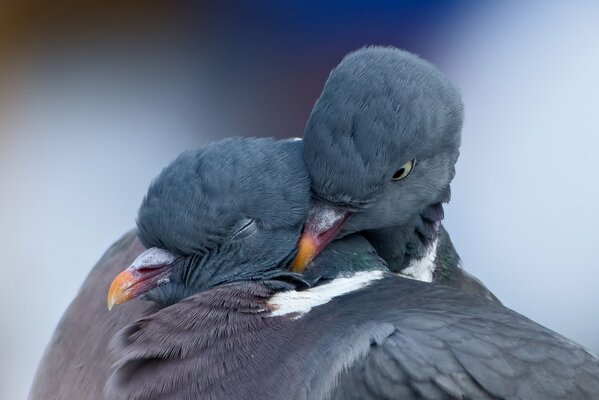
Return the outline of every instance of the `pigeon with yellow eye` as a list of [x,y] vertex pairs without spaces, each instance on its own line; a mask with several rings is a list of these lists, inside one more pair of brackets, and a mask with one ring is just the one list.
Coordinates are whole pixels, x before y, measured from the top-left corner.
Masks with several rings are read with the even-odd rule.
[[301,241],[299,254],[294,263],[294,271],[302,271],[333,238],[362,231],[393,271],[419,280],[437,282],[456,287],[466,292],[495,300],[495,296],[477,279],[461,268],[459,257],[441,223],[444,216],[442,204],[450,200],[450,187],[459,153],[463,115],[461,98],[456,88],[431,64],[410,53],[389,47],[368,47],[349,54],[331,73],[307,123],[304,136],[304,159],[310,175],[314,197],[320,201],[311,211]]

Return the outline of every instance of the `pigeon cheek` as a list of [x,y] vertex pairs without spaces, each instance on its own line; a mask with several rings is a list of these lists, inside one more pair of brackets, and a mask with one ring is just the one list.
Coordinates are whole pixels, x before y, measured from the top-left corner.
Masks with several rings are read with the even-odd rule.
[[120,304],[139,297],[151,290],[169,281],[174,266],[175,256],[161,249],[153,248],[144,252],[134,261],[130,267],[123,271],[113,280],[109,289],[107,303],[109,311],[116,304]]

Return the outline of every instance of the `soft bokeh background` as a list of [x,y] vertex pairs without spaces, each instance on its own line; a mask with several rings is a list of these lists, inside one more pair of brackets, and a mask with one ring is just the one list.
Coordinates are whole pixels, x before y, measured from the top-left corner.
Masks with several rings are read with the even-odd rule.
[[152,177],[182,150],[225,136],[301,136],[305,122],[329,71],[347,52],[369,44],[388,44],[411,50],[436,63],[462,90],[466,108],[462,153],[445,222],[468,269],[483,280],[507,305],[599,353],[598,227],[599,137],[599,3],[591,1],[552,2],[548,1],[464,2],[448,1],[320,2],[241,2],[234,6],[213,6],[191,1],[136,2],[34,1],[4,1],[0,7],[0,262],[3,287],[0,293],[0,399],[24,399],[44,349],[58,321],[91,267],[112,242],[134,225],[136,209]]

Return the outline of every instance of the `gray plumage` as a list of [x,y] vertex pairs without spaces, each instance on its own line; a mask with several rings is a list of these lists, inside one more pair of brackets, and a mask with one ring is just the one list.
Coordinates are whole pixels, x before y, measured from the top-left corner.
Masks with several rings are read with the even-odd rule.
[[[121,330],[112,341],[115,368],[106,385],[107,399],[300,399],[345,398],[520,398],[535,399],[558,398],[576,399],[590,398],[599,391],[597,359],[578,346],[495,302],[458,292],[452,288],[405,279],[386,272],[386,265],[365,239],[356,234],[332,244],[313,265],[314,269],[303,278],[284,269],[294,253],[302,222],[306,217],[310,201],[308,176],[302,164],[301,142],[278,142],[270,140],[230,140],[182,156],[163,171],[151,187],[139,211],[138,226],[145,246],[162,246],[177,256],[170,279],[147,293],[147,298],[167,307],[152,312]],[[105,350],[106,337],[96,341],[90,334],[90,341],[72,350],[82,354],[90,348],[91,357],[76,355],[75,372],[66,378],[42,372],[32,393],[40,398],[48,390],[60,389],[57,398],[99,398],[98,387],[106,382],[103,357],[92,357]],[[366,287],[336,297],[306,312],[281,315],[273,297],[296,289],[298,302],[314,289],[321,290],[340,276],[354,276],[359,270],[383,276]],[[72,334],[56,333],[62,346],[48,351],[47,361],[66,362],[77,329],[94,327],[89,313],[84,326],[72,320],[79,313],[70,308],[65,326]],[[105,293],[112,274],[99,284]],[[123,322],[117,322],[103,332],[108,335]],[[433,216],[435,205],[421,215]],[[117,249],[113,254],[132,255]],[[114,259],[99,265],[115,265]],[[75,300],[82,307],[85,298]],[[103,294],[97,299],[104,307]],[[92,374],[97,364],[98,376]]]
[[[138,212],[137,224],[142,242],[148,247],[161,247],[178,254],[205,254],[213,247],[253,220],[257,225],[264,224],[273,232],[281,228],[299,227],[303,224],[309,203],[308,189],[310,184],[306,171],[302,166],[302,142],[285,140],[236,138],[222,140],[195,150],[186,151],[166,167],[151,184]],[[267,230],[258,229],[261,240]],[[277,255],[264,251],[272,257]],[[253,231],[260,226],[254,226]]]
[[[118,308],[141,307],[128,315],[149,314],[121,330],[113,340],[115,367],[106,386],[107,399],[229,399],[348,398],[349,394],[364,398],[396,397],[405,393],[407,398],[427,398],[444,393],[459,398],[462,394],[489,393],[498,396],[507,393],[525,393],[525,398],[546,398],[547,392],[562,398],[587,398],[597,387],[597,360],[576,345],[499,305],[440,286],[405,279],[389,274],[367,287],[336,298],[303,314],[272,315],[278,308],[272,301],[275,294],[305,289],[307,282],[281,269],[276,260],[260,259],[255,267],[247,261],[255,258],[271,236],[261,231],[277,230],[282,236],[279,243],[292,255],[300,230],[293,218],[270,226],[267,212],[278,213],[289,208],[307,211],[308,185],[301,180],[293,180],[305,194],[289,198],[292,203],[263,201],[249,214],[240,215],[241,221],[261,215],[261,224],[248,231],[230,227],[244,200],[229,203],[233,214],[214,219],[202,214],[214,208],[192,206],[194,220],[185,218],[155,239],[168,244],[173,230],[190,231],[187,222],[198,229],[224,233],[192,245],[204,252],[198,257],[181,255],[180,274],[198,278],[171,281],[164,285],[187,285],[197,293],[157,311],[147,309],[149,303],[135,302]],[[144,248],[130,234],[110,250],[88,278],[98,286],[85,286],[63,320],[38,375],[31,397],[37,398],[99,398],[99,387],[106,383],[106,342],[114,330],[125,324],[117,309],[112,311],[107,327],[102,324],[105,316],[103,295],[113,274]],[[313,279],[320,288],[340,276],[350,276],[359,271],[385,271],[385,263],[362,237],[353,235],[332,244],[314,264]],[[164,201],[162,193],[174,193],[177,186],[188,182],[160,176],[157,181],[161,190],[152,189],[143,204],[157,201],[164,213],[147,214],[139,225],[152,226],[163,215],[178,215],[184,201]],[[279,187],[280,179],[226,187],[233,198],[245,199],[255,187]],[[244,161],[228,172],[237,175],[239,167],[259,181],[268,175],[257,174],[265,165]],[[297,155],[287,159],[289,167],[303,169],[295,147],[284,145],[270,147]],[[231,280],[230,269],[239,263],[247,268],[236,280]],[[196,167],[181,159],[164,171]],[[224,191],[217,189],[210,194],[219,202]],[[214,146],[235,147],[235,140]],[[203,274],[189,274],[195,268],[202,268]],[[503,377],[504,386],[497,386],[497,376]],[[232,246],[237,239],[248,246]],[[100,279],[95,275],[103,271],[109,275]],[[204,220],[215,226],[197,226]],[[271,146],[268,141],[255,146]]]
[[[140,213],[139,226],[162,226],[161,216],[185,215],[183,204],[191,205],[192,221],[184,218],[163,233],[155,229],[155,242],[168,243],[179,234],[172,231],[190,232],[190,228],[219,232],[218,236],[200,235],[192,246],[202,254],[184,256],[174,274],[194,279],[176,279],[163,283],[161,288],[184,287],[193,294],[124,328],[112,342],[116,364],[105,390],[108,399],[266,399],[425,398],[586,399],[599,387],[599,361],[577,345],[497,303],[444,286],[406,279],[391,273],[366,239],[354,234],[331,244],[303,278],[285,271],[287,257],[262,258],[265,241],[273,238],[267,231],[276,231],[283,249],[291,255],[300,232],[294,219],[268,224],[268,213],[283,213],[290,208],[307,213],[308,189],[306,182],[292,180],[304,194],[281,201],[252,203],[252,214],[237,215],[256,187],[272,194],[282,181],[258,173],[269,164],[253,163],[247,152],[236,152],[237,141],[227,141],[196,154],[192,163],[181,157],[165,170],[152,186],[143,204],[159,204],[160,213]],[[210,168],[196,169],[209,154],[226,150],[243,161],[227,161],[237,167],[220,169],[237,177],[240,168],[255,178],[254,184],[216,185],[209,192],[213,201],[220,201],[226,193],[239,200],[223,204],[221,218],[211,218],[213,207],[182,201],[170,201],[166,193],[182,193],[201,200],[208,191],[201,185],[194,187],[170,172],[189,169],[200,175],[212,173]],[[343,277],[350,280],[369,275],[373,279],[328,299],[326,289]],[[230,221],[260,216],[261,224],[238,240]],[[252,143],[259,155],[261,146],[269,146],[271,152],[294,152],[301,143],[276,145],[280,142],[261,141]],[[288,168],[302,170],[301,157],[286,158]],[[178,186],[187,185],[194,194],[187,193]],[[281,312],[283,307],[292,307],[295,312]],[[231,182],[230,177],[220,176],[221,182]],[[288,301],[276,299],[290,294]],[[304,301],[312,307],[299,307]],[[234,246],[236,239],[245,245]]]
[[310,205],[309,178],[303,165],[301,141],[262,139],[226,139],[183,154],[164,169],[151,185],[139,209],[137,223],[140,239],[146,246],[163,248],[177,256],[176,265],[167,285],[162,285],[146,294],[144,298],[168,306],[203,289],[233,281],[257,279],[271,273],[284,274],[275,268],[289,261],[296,251],[297,239]]
[[[461,99],[457,90],[433,65],[412,54],[392,48],[368,47],[349,54],[331,73],[325,84],[322,94],[314,106],[305,130],[305,160],[310,173],[314,191],[333,203],[353,208],[371,207],[386,190],[393,174],[408,161],[415,158],[427,165],[414,170],[413,177],[418,178],[419,184],[409,186],[411,190],[397,195],[406,211],[396,205],[395,209],[405,219],[412,218],[411,209],[440,200],[453,177],[453,167],[458,156],[463,115]],[[372,215],[377,222],[385,219]],[[431,199],[431,192],[438,197]]]
[[88,400],[95,400],[102,397],[103,389],[111,372],[110,367],[113,361],[108,350],[108,343],[115,334],[134,320],[156,308],[152,303],[142,302],[132,302],[110,312],[106,308],[106,293],[111,281],[125,266],[130,264],[144,248],[138,239],[136,230],[131,230],[110,247],[90,272],[76,296],[64,314],[56,329],[38,366],[29,395],[29,400],[63,400],[67,399]]
[[[139,212],[138,223],[143,231],[138,239],[137,230],[129,232],[109,249],[92,270],[58,325],[37,370],[29,395],[29,399],[100,399],[114,361],[108,350],[108,343],[117,332],[133,321],[158,308],[150,302],[132,301],[108,312],[105,299],[111,280],[128,265],[145,249],[140,238],[149,246],[167,244],[169,249],[178,253],[181,270],[191,271],[190,265],[201,258],[197,255],[203,251],[205,260],[214,250],[212,243],[227,242],[220,254],[224,255],[221,265],[213,256],[211,265],[219,284],[237,274],[240,280],[250,271],[257,278],[261,266],[259,262],[244,271],[246,265],[235,260],[252,261],[245,255],[274,261],[280,252],[282,259],[291,258],[310,203],[309,183],[302,159],[300,142],[259,139],[250,140],[232,139],[184,153],[161,173],[151,186]],[[207,285],[216,285],[202,272],[179,277],[174,275],[170,285],[159,287],[146,297],[162,305],[174,303]],[[273,270],[271,275],[301,283],[301,279],[274,269],[269,260],[268,266]],[[200,287],[193,286],[193,279],[199,278]],[[270,204],[278,205],[270,211]],[[246,163],[254,167],[247,170]],[[233,258],[240,252],[242,257]]]
[[[387,272],[385,276],[366,287],[338,297],[303,314],[271,315],[277,308],[270,302],[278,291],[267,281],[231,283],[203,291],[130,325],[115,338],[113,344],[120,359],[107,387],[108,399],[400,399],[593,399],[599,391],[599,361],[579,346],[497,303],[456,291],[448,287],[406,279]],[[343,239],[332,244],[326,251],[319,267],[331,271],[358,257],[365,270],[378,270],[384,265],[365,241],[353,236],[348,246]]]
[[[357,359],[347,371],[342,372],[337,386],[334,390],[333,399],[380,399],[384,398],[427,399],[451,398],[492,399],[593,399],[599,394],[599,360],[582,348],[563,337],[492,301],[478,301],[473,297],[449,289],[441,285],[421,285],[417,282],[390,278],[352,296],[351,302],[356,305],[372,300],[371,294],[376,292],[379,326],[389,324],[387,334],[382,340],[373,340],[368,355]],[[393,293],[397,295],[400,306],[393,306]],[[361,317],[367,321],[367,313]],[[388,307],[393,311],[383,311]]]
[[[316,198],[352,211],[353,215],[341,234],[363,231],[381,256],[386,259],[393,271],[400,272],[429,252],[434,243],[448,250],[453,248],[449,235],[440,227],[443,214],[442,203],[450,201],[450,183],[455,174],[455,166],[459,153],[463,115],[463,105],[458,91],[448,79],[431,64],[410,53],[389,47],[368,47],[350,54],[332,71],[310,116],[304,135],[304,156]],[[461,269],[459,258],[455,250],[452,256],[437,259],[434,280],[497,300],[482,283]],[[404,180],[392,181],[393,175],[412,159],[415,163],[412,171]]]

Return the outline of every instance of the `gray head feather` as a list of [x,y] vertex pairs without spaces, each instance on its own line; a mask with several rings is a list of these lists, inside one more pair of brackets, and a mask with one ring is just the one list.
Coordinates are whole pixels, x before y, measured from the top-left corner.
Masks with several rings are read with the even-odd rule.
[[272,270],[294,253],[298,237],[310,204],[309,179],[303,163],[301,141],[278,141],[271,139],[230,139],[211,144],[198,150],[185,152],[163,170],[151,185],[138,213],[139,236],[145,246],[163,248],[179,256],[177,269],[168,283],[148,292],[147,297],[162,304],[170,304],[204,288],[235,280],[254,279]]
[[[391,176],[407,162],[415,158],[419,164],[415,170],[425,168],[438,170],[433,179],[420,180],[417,185],[424,191],[439,193],[446,188],[453,177],[453,166],[458,158],[463,114],[461,99],[457,90],[433,65],[410,53],[393,48],[368,47],[349,54],[331,73],[309,119],[304,136],[304,156],[316,195],[328,201],[353,209],[368,208],[391,183]],[[423,201],[418,191],[411,190],[414,200]]]

